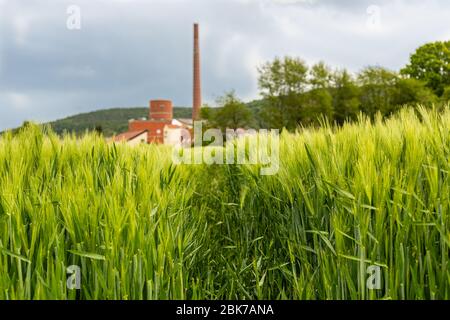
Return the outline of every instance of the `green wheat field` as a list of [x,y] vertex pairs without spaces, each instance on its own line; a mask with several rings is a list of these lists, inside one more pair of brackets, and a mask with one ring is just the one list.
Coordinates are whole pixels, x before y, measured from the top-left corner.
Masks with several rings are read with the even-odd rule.
[[[173,165],[170,148],[161,146],[132,146],[108,144],[101,136],[87,135],[81,139],[71,136],[60,138],[48,129],[32,126],[16,134],[6,133],[0,137],[0,299],[450,299],[450,108],[441,112],[421,108],[404,110],[387,120],[369,120],[361,116],[358,122],[337,128],[326,124],[320,128],[304,128],[295,133],[284,132],[280,138],[280,171],[274,176],[261,176],[257,165]],[[81,271],[81,290],[71,290],[66,287],[69,265],[78,265]],[[379,266],[381,271],[381,289],[367,288],[368,266]]]

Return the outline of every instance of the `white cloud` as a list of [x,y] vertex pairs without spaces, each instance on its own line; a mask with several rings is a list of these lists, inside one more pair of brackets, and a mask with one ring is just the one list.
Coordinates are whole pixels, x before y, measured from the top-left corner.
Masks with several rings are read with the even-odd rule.
[[29,17],[20,15],[18,16],[14,16],[12,19],[12,26],[14,34],[16,44],[20,46],[24,45],[26,44],[27,36],[29,35],[31,19]]
[[2,99],[4,104],[14,109],[19,110],[23,110],[30,106],[30,100],[26,94],[15,92],[11,92],[4,95],[4,99]]

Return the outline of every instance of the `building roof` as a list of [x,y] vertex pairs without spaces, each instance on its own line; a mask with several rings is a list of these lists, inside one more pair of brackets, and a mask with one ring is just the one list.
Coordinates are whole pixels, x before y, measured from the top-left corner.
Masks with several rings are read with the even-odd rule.
[[177,119],[174,119],[181,123],[185,125],[192,126],[193,124],[193,120],[190,118],[181,118]]
[[113,141],[119,142],[120,141],[128,141],[132,140],[137,137],[143,134],[144,133],[148,132],[148,130],[142,130],[140,131],[131,131],[123,133],[118,135],[113,138]]
[[167,128],[172,129],[176,129],[185,128],[184,126],[176,125],[172,124],[170,125],[166,125]]

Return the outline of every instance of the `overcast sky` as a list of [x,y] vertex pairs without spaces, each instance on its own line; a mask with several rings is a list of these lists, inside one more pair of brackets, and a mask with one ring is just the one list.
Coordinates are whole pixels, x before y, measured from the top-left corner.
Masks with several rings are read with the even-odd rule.
[[[48,121],[83,112],[112,107],[146,106],[149,99],[162,98],[172,99],[177,106],[192,106],[192,22],[200,22],[202,61],[203,93],[205,101],[211,103],[226,91],[234,89],[241,98],[247,101],[258,98],[257,77],[257,66],[277,56],[298,56],[311,63],[323,60],[333,67],[345,67],[355,72],[368,65],[381,65],[397,71],[407,63],[410,53],[419,46],[430,41],[450,39],[450,0],[335,0],[62,0],[0,0],[0,130],[17,126],[25,120]],[[81,14],[81,29],[70,30],[66,25],[75,15],[67,14],[67,8],[72,5],[78,6]]]

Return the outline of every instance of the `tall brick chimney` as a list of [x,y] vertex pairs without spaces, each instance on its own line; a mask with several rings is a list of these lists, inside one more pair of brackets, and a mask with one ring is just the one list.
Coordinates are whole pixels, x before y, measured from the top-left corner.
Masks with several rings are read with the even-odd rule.
[[193,80],[193,108],[192,117],[194,121],[200,119],[200,111],[202,103],[201,90],[201,83],[200,60],[200,56],[199,33],[199,27],[198,23],[194,23],[194,49]]

